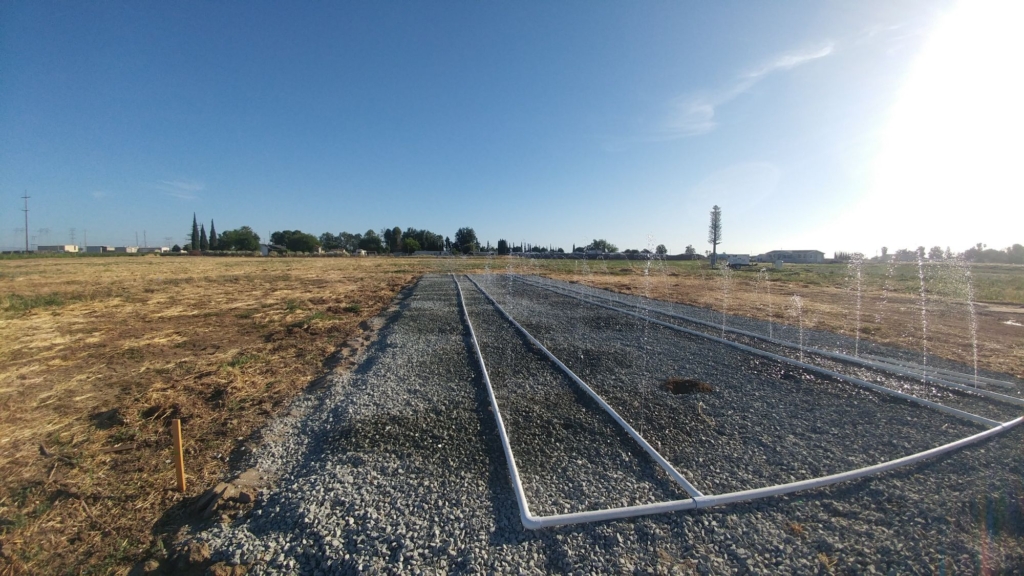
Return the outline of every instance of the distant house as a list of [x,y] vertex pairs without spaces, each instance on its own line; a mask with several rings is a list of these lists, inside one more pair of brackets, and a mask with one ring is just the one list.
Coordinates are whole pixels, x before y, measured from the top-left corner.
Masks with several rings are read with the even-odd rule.
[[260,244],[260,252],[262,256],[268,256],[270,252],[275,252],[282,253],[287,252],[287,247],[271,244]]
[[113,252],[120,253],[136,253],[139,251],[139,247],[135,246],[124,246],[120,247],[115,247]]
[[778,262],[803,264],[824,263],[824,252],[816,250],[774,250],[758,256],[757,260],[761,262]]
[[115,248],[112,246],[107,246],[98,245],[94,246],[86,246],[85,253],[101,253],[114,252]]
[[353,252],[353,255],[358,256],[367,256],[367,251],[362,249],[358,249]]
[[79,252],[79,247],[76,245],[48,245],[44,246],[37,246],[37,252],[60,253],[75,253]]
[[168,252],[171,250],[167,247],[143,247],[138,249],[138,253],[161,253]]

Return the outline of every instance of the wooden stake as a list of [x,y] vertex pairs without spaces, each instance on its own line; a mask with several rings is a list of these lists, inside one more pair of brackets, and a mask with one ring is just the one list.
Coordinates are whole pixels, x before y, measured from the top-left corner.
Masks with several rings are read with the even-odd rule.
[[176,454],[176,466],[178,487],[180,491],[184,493],[186,489],[186,484],[184,464],[181,428],[181,424],[179,418],[172,420],[172,432],[174,447]]

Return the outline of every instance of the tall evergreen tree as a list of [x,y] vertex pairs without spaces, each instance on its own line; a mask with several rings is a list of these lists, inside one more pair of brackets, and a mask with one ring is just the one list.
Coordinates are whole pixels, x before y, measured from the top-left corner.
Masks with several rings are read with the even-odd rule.
[[207,251],[209,249],[209,245],[204,225],[200,225],[200,244],[199,249],[203,251]]
[[402,232],[400,227],[397,226],[392,229],[392,237],[394,245],[393,252],[398,252],[401,247],[403,246],[402,241]]
[[191,235],[190,250],[198,250],[200,241],[199,229],[195,213],[194,213],[192,229]]
[[708,236],[708,243],[712,244],[711,265],[713,268],[717,263],[717,246],[722,240],[722,229],[721,210],[719,206],[714,205],[710,215],[710,220]]
[[215,229],[214,222],[211,218],[211,228],[209,236],[209,245],[211,250],[219,250],[219,240]]

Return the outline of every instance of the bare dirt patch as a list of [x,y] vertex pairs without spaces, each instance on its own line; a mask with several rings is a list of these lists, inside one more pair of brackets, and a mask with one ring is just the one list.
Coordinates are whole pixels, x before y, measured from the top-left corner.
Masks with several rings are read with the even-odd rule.
[[[155,525],[161,514],[184,499],[193,499],[225,478],[231,460],[249,449],[254,432],[327,369],[350,362],[365,343],[364,323],[390,303],[397,293],[436,263],[404,259],[309,259],[153,257],[0,260],[0,425],[0,574],[37,573],[125,573],[134,562],[169,546],[168,527]],[[171,442],[166,427],[171,418],[183,419],[189,490],[185,495],[174,491]]]
[[687,378],[673,377],[666,380],[663,384],[664,389],[672,394],[677,395],[700,393],[712,393],[715,389],[709,384],[695,379]]

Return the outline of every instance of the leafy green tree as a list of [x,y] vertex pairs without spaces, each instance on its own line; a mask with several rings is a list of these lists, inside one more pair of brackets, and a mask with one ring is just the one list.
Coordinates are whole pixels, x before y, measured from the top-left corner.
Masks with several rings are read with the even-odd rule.
[[197,220],[194,212],[191,236],[191,241],[190,250],[198,250],[200,242],[199,230]]
[[374,231],[370,229],[363,235],[359,242],[359,248],[369,252],[384,253],[384,246],[381,237]]
[[222,233],[219,238],[219,242],[224,250],[248,251],[256,251],[260,249],[260,237],[248,226],[243,226],[236,230],[229,230]]
[[219,250],[219,239],[215,229],[214,222],[211,218],[211,228],[209,236],[209,246],[211,250]]
[[451,252],[452,250],[452,243],[449,237],[446,236],[444,240],[444,246],[446,251]]
[[209,250],[209,244],[204,226],[201,225],[200,230],[200,244],[199,249],[203,251]]
[[669,252],[664,244],[660,244],[655,248],[655,253],[659,255],[665,255]]
[[171,252],[180,253],[182,250],[181,246],[175,243],[171,249]]
[[294,252],[314,252],[321,244],[320,240],[311,234],[305,233],[300,230],[286,230],[271,233],[271,244],[284,247],[288,250]]
[[933,246],[930,250],[928,256],[930,260],[942,260],[944,257],[944,252],[940,246]]
[[456,233],[454,243],[463,254],[469,254],[478,250],[478,240],[475,231],[469,227],[462,227]]
[[336,236],[338,245],[338,248],[351,253],[358,249],[358,244],[361,239],[361,234],[353,234],[343,231]]
[[421,249],[419,242],[413,238],[405,238],[403,241],[402,248],[405,253],[411,254]]
[[284,230],[282,231],[276,231],[271,234],[270,239],[270,244],[281,246],[286,246],[288,241],[295,232],[301,233],[301,231]]
[[340,237],[329,232],[326,232],[320,235],[319,241],[322,247],[326,250],[336,250],[342,247]]
[[1012,264],[1024,264],[1024,245],[1018,244],[1014,244],[1006,250],[1008,257],[1008,262]]
[[392,229],[392,244],[393,248],[392,251],[397,253],[401,249],[403,248],[403,237],[402,232],[400,227],[397,226]]
[[696,252],[695,248],[691,245],[687,245],[684,252],[687,256],[688,255],[692,256],[696,254]]
[[617,246],[604,239],[595,239],[586,247],[586,251],[596,251],[604,253],[615,253],[619,250]]
[[499,239],[497,246],[497,251],[499,255],[506,255],[510,253],[510,249],[507,241],[503,239]]
[[320,247],[320,242],[316,236],[296,230],[288,239],[286,244],[287,250],[294,252],[305,252],[309,253],[314,252]]

